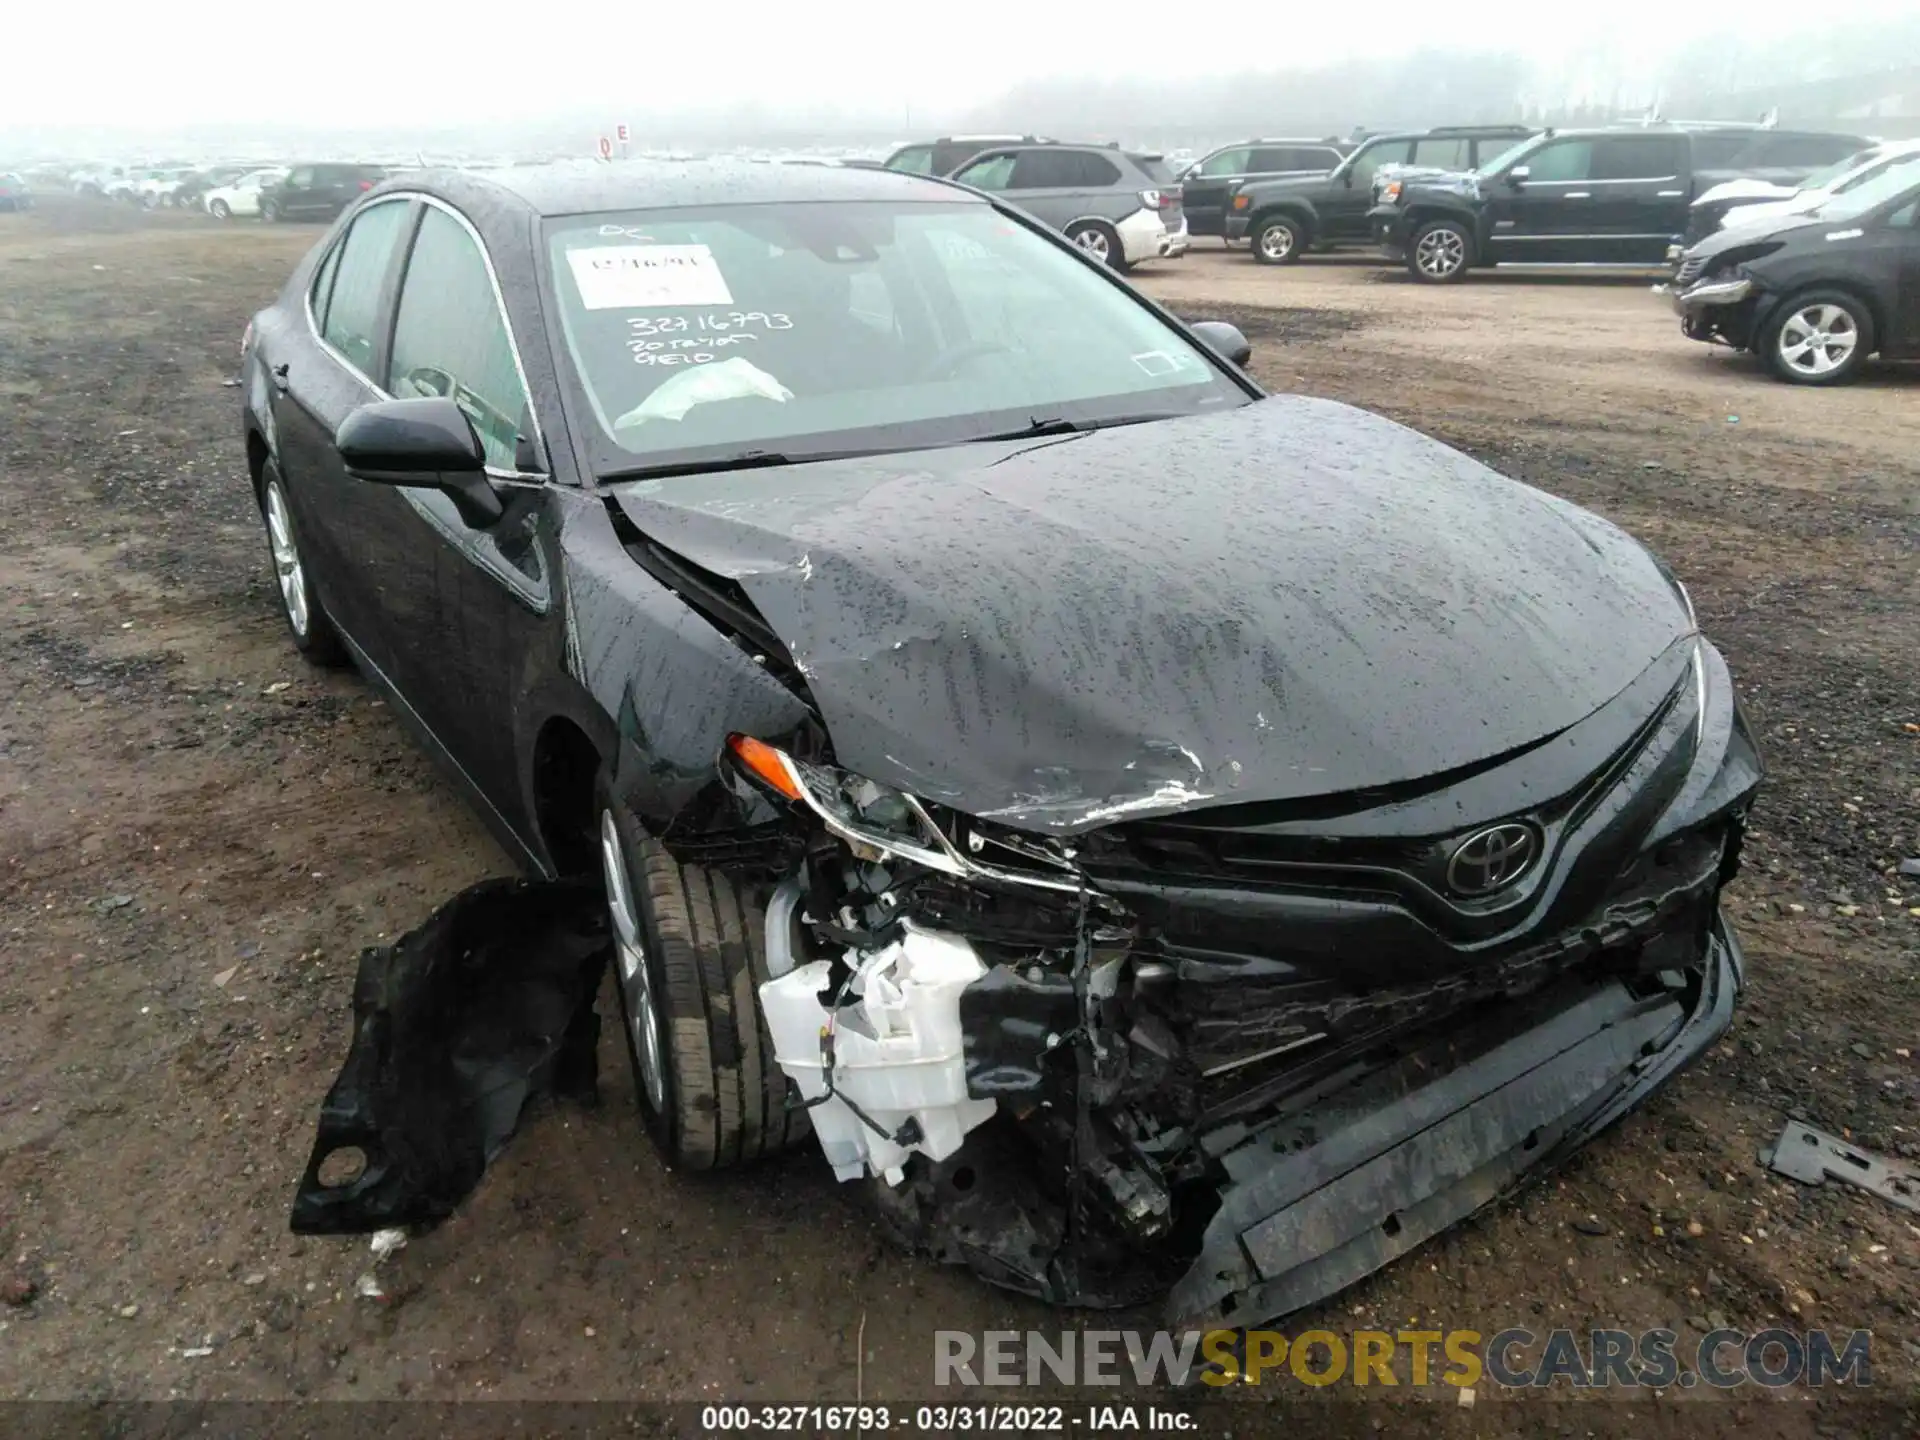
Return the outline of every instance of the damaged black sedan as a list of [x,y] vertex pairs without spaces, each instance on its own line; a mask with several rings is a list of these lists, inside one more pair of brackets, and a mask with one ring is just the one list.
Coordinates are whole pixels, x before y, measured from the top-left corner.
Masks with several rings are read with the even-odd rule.
[[1402,427],[1337,403],[1261,394],[1231,326],[1181,323],[1009,207],[941,181],[855,169],[633,165],[405,176],[358,201],[253,323],[244,346],[246,447],[293,643],[317,661],[350,658],[417,729],[530,872],[603,875],[640,1111],[668,1164],[712,1169],[815,1143],[842,1180],[867,1182],[902,1240],[1010,1288],[1068,1303],[1128,1303],[1166,1292],[1176,1322],[1258,1323],[1340,1289],[1566,1154],[1650,1093],[1726,1028],[1742,975],[1738,946],[1719,909],[1761,770],[1728,678],[1679,581],[1620,529]]

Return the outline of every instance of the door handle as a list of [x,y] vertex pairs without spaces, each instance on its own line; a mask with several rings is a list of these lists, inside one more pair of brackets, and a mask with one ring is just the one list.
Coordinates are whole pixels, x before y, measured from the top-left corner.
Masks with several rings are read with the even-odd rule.
[[287,362],[271,367],[271,372],[276,388],[284,393],[289,389],[288,377],[289,373],[289,366]]
[[1563,198],[1568,199],[1582,199],[1591,198],[1590,192],[1566,192]]
[[1664,190],[1657,192],[1657,198],[1680,198],[1685,192],[1678,190]]

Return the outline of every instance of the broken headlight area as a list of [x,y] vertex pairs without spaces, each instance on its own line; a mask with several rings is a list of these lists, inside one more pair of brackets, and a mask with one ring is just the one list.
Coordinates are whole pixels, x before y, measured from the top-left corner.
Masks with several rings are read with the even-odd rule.
[[[1582,884],[1559,880],[1585,911],[1487,940],[1485,915],[1469,915],[1415,964],[1360,965],[1328,946],[1316,910],[1382,915],[1394,900],[1373,889],[1299,891],[1228,869],[1210,877],[1124,874],[1115,857],[1165,833],[1147,821],[1059,843],[1000,829],[826,767],[735,744],[735,759],[814,822],[804,859],[768,906],[768,981],[759,992],[775,1050],[839,1179],[870,1182],[889,1231],[903,1243],[1011,1289],[1067,1305],[1127,1305],[1170,1292],[1177,1318],[1249,1325],[1313,1302],[1475,1209],[1629,1108],[1724,1029],[1739,979],[1737,950],[1718,917],[1718,891],[1737,859],[1743,803],[1705,816],[1647,853],[1625,857],[1592,840]],[[1675,711],[1670,729],[1689,733],[1691,716]]]

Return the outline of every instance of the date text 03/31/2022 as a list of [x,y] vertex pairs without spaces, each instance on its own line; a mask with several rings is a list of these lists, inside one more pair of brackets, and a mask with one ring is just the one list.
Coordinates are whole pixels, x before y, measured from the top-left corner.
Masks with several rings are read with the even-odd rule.
[[946,1404],[899,1407],[866,1404],[838,1405],[813,1404],[756,1406],[718,1404],[701,1408],[701,1430],[710,1434],[734,1432],[857,1433],[895,1430],[911,1433],[945,1434],[959,1432],[1007,1434],[1065,1433],[1071,1430],[1093,1433],[1182,1433],[1198,1428],[1195,1415],[1182,1409],[1150,1405],[1108,1404],[1073,1407],[1058,1405]]

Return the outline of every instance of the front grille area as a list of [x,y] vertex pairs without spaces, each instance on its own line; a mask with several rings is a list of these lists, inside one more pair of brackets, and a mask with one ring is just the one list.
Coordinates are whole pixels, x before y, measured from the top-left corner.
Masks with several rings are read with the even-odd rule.
[[1689,286],[1699,280],[1705,269],[1706,257],[1688,256],[1683,259],[1676,273],[1675,281],[1678,286],[1683,287]]
[[1181,978],[1154,1002],[1180,1042],[1194,1107],[1216,1121],[1274,1101],[1372,1048],[1476,1004],[1525,994],[1577,969],[1618,975],[1685,968],[1699,962],[1717,898],[1730,833],[1718,828],[1679,838],[1629,868],[1618,888],[1583,922],[1484,959],[1472,959],[1423,983],[1361,989],[1342,983],[1336,973],[1288,966],[1283,942],[1274,954],[1239,965],[1223,955],[1186,956],[1175,946],[1166,951]]

